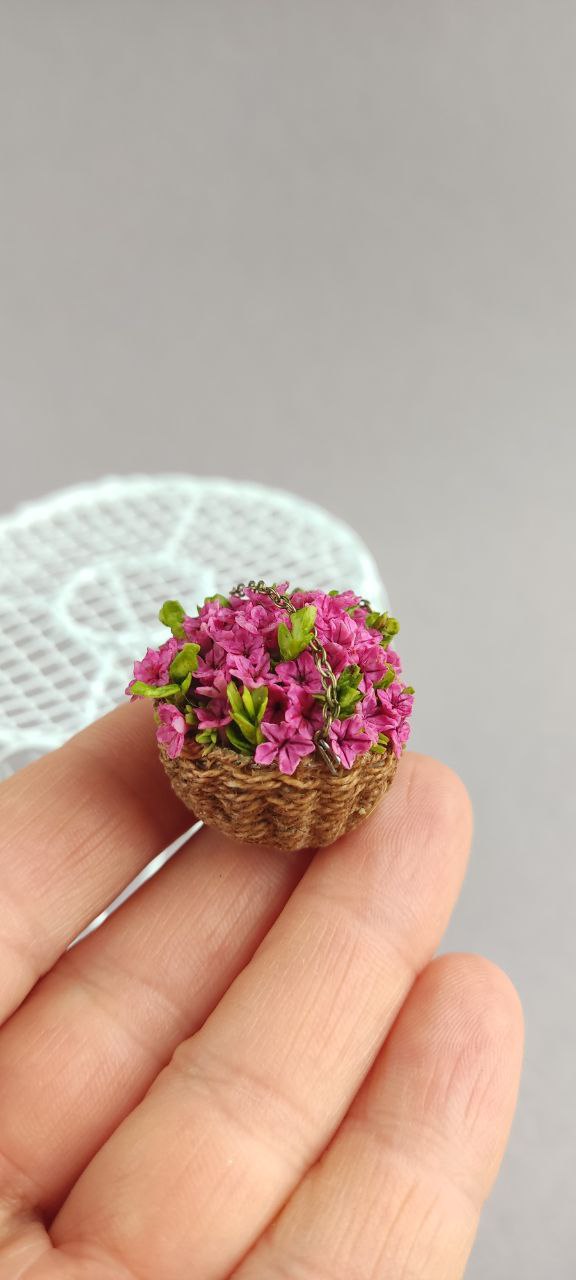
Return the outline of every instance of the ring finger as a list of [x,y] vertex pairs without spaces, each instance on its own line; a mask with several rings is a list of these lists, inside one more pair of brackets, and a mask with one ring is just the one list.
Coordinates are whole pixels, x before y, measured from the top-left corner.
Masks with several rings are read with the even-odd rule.
[[463,1276],[482,1206],[497,1172],[512,1116],[518,1084],[522,1041],[522,1018],[517,994],[504,974],[479,956],[447,955],[431,964],[415,985],[384,1048],[333,1141],[274,1222],[236,1271],[231,1280],[326,1280],[385,1280],[410,1276],[410,1280],[459,1280]]

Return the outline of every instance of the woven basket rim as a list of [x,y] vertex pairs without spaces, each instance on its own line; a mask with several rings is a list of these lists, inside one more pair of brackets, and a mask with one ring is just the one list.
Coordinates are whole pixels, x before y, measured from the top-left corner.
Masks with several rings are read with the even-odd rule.
[[[206,755],[191,753],[185,740],[182,751],[177,759],[185,758],[195,765],[199,765],[211,760],[215,762],[220,761],[223,766],[227,764],[242,768],[257,776],[275,773],[286,780],[305,770],[320,770],[329,775],[329,770],[316,752],[310,754],[300,760],[293,774],[285,774],[281,772],[276,762],[268,765],[258,764],[253,757],[246,755],[224,746],[215,745]],[[350,769],[340,767],[335,777],[344,777],[350,775],[369,764],[372,766],[381,764],[393,754],[393,748],[389,742],[385,752],[376,754],[369,751],[359,755]],[[161,753],[167,755],[164,746],[160,744]]]
[[199,820],[238,840],[289,849],[319,847],[331,843],[353,827],[372,810],[380,797],[388,788],[396,772],[397,760],[392,750],[381,753],[367,752],[355,760],[351,769],[340,768],[334,775],[321,758],[310,755],[302,759],[292,774],[284,774],[275,762],[270,765],[256,765],[251,756],[241,755],[230,747],[216,747],[204,757],[185,753],[173,759],[169,757],[163,744],[159,744],[161,762],[177,795]]

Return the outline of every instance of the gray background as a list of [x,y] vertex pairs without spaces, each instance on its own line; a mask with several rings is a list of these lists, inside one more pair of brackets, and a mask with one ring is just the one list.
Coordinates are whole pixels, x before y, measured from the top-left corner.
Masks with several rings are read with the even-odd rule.
[[298,491],[349,519],[375,552],[402,625],[402,653],[418,695],[414,746],[438,754],[459,769],[472,793],[478,818],[472,865],[446,945],[485,952],[509,970],[524,997],[528,1025],[527,1060],[520,1108],[501,1181],[485,1215],[469,1276],[478,1280],[566,1280],[574,1275],[574,971],[574,603],[575,214],[576,10],[573,0],[336,2],[83,0],[5,0],[0,5],[0,407],[3,431],[0,506],[112,471],[183,471],[251,478]]

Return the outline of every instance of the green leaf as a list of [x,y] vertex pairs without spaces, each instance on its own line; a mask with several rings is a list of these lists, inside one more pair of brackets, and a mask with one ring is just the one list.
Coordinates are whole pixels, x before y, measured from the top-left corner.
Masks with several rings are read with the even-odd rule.
[[205,604],[210,602],[217,601],[222,605],[226,607],[230,607],[230,600],[223,595],[219,593],[216,593],[213,595],[205,597],[204,602]]
[[278,646],[282,656],[285,661],[295,660],[309,645],[313,633],[312,629],[316,618],[316,605],[306,605],[291,615],[289,628],[285,623],[281,623],[278,628]]
[[389,739],[385,733],[379,733],[378,742],[372,745],[371,750],[377,754],[385,754],[389,743]]
[[353,713],[356,705],[362,696],[359,691],[347,690],[343,695],[339,703],[339,709],[341,717],[345,718]]
[[175,600],[169,600],[164,602],[158,614],[159,620],[165,625],[171,629],[173,635],[178,638],[183,638],[185,633],[182,625],[182,621],[185,616],[185,610],[179,601]]
[[255,717],[255,708],[252,694],[248,686],[245,686],[242,694],[242,701],[245,709],[248,714],[248,718],[253,721]]
[[255,725],[244,715],[237,713],[233,713],[233,719],[236,725],[240,728],[242,733],[249,743],[255,745],[262,740],[259,736],[259,731]]
[[244,711],[244,705],[238,688],[235,682],[232,679],[227,686],[227,696],[229,705],[233,714],[236,713],[242,714]]
[[386,647],[393,636],[397,634],[399,630],[399,624],[397,620],[386,613],[379,613],[374,611],[367,614],[365,621],[367,627],[380,631],[382,638],[382,642]]
[[231,745],[239,752],[246,755],[252,755],[253,751],[249,743],[241,736],[233,725],[229,725],[226,729],[226,735]]
[[361,667],[357,664],[353,664],[345,667],[338,678],[337,683],[337,693],[339,694],[348,689],[357,689],[362,676]]
[[392,666],[388,666],[385,675],[377,682],[376,682],[374,687],[377,689],[381,688],[384,689],[389,687],[396,677],[396,669]]
[[135,696],[159,699],[168,698],[180,693],[180,686],[174,683],[161,686],[152,686],[141,681],[135,681],[131,687],[131,691]]
[[339,718],[344,719],[348,718],[354,714],[355,708],[362,696],[357,687],[362,677],[362,672],[359,664],[353,664],[344,668],[337,681],[336,692],[338,700]]
[[252,697],[254,706],[256,721],[258,724],[262,720],[268,701],[268,689],[265,684],[255,687],[252,691]]
[[351,717],[355,711],[356,705],[363,695],[359,691],[351,688],[345,690],[339,700],[338,707],[339,719],[345,719]]
[[207,752],[217,745],[218,737],[216,729],[203,729],[195,735],[195,741],[203,746],[205,753]]
[[277,641],[281,656],[284,661],[291,661],[296,655],[292,635],[286,624],[280,623],[278,628],[277,637]]
[[181,685],[181,693],[186,694],[190,687],[192,678],[192,674],[190,671],[185,678]]
[[170,676],[175,680],[183,680],[190,674],[196,670],[198,665],[198,654],[200,650],[200,645],[193,643],[187,643],[182,648],[175,656],[170,666]]
[[412,695],[415,693],[415,689],[411,686],[406,686],[403,691],[404,694]]
[[197,715],[195,710],[192,706],[187,706],[184,712],[184,717],[188,725],[192,726],[196,726],[198,722],[197,719]]
[[307,604],[295,612],[291,617],[291,626],[293,636],[299,640],[306,636],[308,636],[307,643],[316,619],[317,609],[315,605]]

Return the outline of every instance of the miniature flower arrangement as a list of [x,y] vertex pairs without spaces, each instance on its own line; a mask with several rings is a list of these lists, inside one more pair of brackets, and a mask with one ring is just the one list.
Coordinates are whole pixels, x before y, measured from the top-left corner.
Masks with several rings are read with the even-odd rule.
[[396,620],[375,610],[352,590],[327,592],[297,589],[289,592],[287,582],[270,587],[261,581],[237,586],[228,597],[218,594],[207,598],[192,617],[178,601],[166,601],[158,617],[171,630],[171,637],[134,664],[134,675],[125,692],[132,698],[148,698],[154,702],[160,758],[177,794],[200,819],[241,840],[293,849],[330,843],[368,814],[391,782],[409,735],[414,690],[400,679],[401,662],[391,643],[399,628]]

